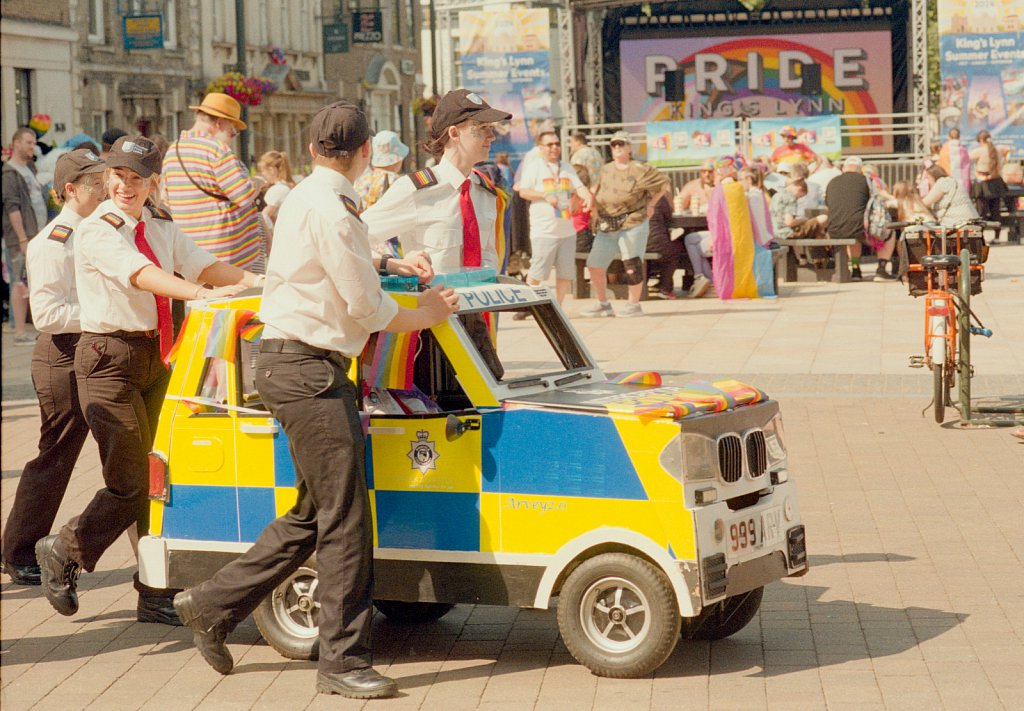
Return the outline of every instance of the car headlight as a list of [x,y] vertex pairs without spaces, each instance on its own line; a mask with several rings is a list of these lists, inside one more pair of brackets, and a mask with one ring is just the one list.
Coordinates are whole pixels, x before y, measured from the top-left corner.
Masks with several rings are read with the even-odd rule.
[[776,414],[772,418],[763,428],[769,464],[769,468],[780,464],[784,464],[786,460],[786,453],[782,420],[780,414]]
[[682,460],[681,464],[684,480],[689,481],[712,479],[717,476],[718,460],[716,440],[697,433],[682,433],[681,438],[681,444]]

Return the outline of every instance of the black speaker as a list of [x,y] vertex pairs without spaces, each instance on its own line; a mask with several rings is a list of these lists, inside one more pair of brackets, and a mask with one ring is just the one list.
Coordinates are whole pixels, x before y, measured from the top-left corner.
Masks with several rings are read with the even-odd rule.
[[666,101],[673,102],[681,102],[685,101],[684,77],[684,72],[681,68],[673,71],[666,71],[664,75],[664,97]]
[[807,95],[815,95],[821,93],[821,66],[818,64],[802,63],[801,68],[801,93]]

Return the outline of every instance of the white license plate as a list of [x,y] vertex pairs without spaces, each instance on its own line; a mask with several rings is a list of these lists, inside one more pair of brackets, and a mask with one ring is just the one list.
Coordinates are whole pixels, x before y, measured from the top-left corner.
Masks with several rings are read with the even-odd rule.
[[758,513],[735,517],[727,524],[726,539],[728,557],[733,559],[743,557],[750,552],[778,542],[782,535],[781,515],[782,507],[775,507]]

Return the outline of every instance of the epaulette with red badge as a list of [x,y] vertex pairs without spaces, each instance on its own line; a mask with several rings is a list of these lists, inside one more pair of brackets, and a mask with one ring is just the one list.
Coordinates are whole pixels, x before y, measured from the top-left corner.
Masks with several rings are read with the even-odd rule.
[[58,224],[54,226],[47,238],[62,244],[66,243],[74,231],[72,227]]
[[430,168],[425,168],[410,175],[414,187],[418,190],[438,184],[438,179],[435,173]]
[[497,196],[497,188],[490,178],[482,172],[476,169],[473,169],[473,173],[479,178],[478,182],[482,187],[493,195]]
[[149,206],[149,210],[153,218],[163,220],[170,221],[174,221],[170,213],[162,209],[152,205]]
[[337,194],[342,203],[352,216],[354,216],[357,220],[361,222],[360,212],[357,203],[349,197],[339,192]]
[[116,229],[119,229],[125,225],[125,220],[115,213],[109,212],[99,217],[100,219]]

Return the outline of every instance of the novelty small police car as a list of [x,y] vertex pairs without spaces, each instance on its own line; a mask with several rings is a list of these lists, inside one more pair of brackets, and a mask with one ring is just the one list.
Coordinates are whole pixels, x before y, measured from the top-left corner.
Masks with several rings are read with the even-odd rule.
[[[648,674],[668,658],[680,637],[718,640],[739,631],[757,614],[765,584],[807,572],[805,541],[777,403],[756,389],[733,380],[668,385],[655,373],[635,373],[612,379],[603,374],[548,290],[484,272],[446,277],[457,289],[461,310],[442,324],[415,334],[376,334],[352,371],[362,392],[368,486],[374,515],[375,596],[377,609],[394,620],[436,620],[459,602],[546,609],[557,596],[557,619],[564,643],[577,660],[602,677],[636,677]],[[252,378],[259,333],[259,295],[242,294],[232,299],[193,304],[179,340],[170,384],[151,457],[151,531],[139,543],[140,579],[152,587],[186,588],[199,583],[251,545],[265,525],[296,502],[294,472],[284,433],[262,404]],[[315,658],[318,605],[316,561],[311,559],[261,604],[254,617],[267,642],[288,658]],[[532,317],[492,338],[497,321],[525,309]],[[395,300],[411,306],[415,286],[396,281]]]

